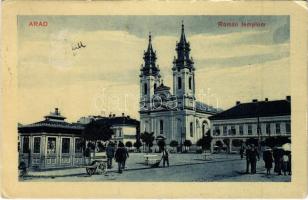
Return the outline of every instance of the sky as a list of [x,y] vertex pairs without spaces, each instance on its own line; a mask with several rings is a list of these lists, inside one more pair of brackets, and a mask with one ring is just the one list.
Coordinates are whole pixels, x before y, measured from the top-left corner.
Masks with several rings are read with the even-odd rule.
[[[181,23],[184,22],[186,37],[191,46],[191,55],[194,59],[196,71],[196,95],[197,99],[207,104],[224,109],[234,106],[236,101],[248,102],[254,99],[281,99],[290,94],[290,21],[288,16],[18,16],[17,24],[18,28],[18,102],[19,116],[18,121],[23,124],[31,123],[42,120],[44,116],[57,107],[69,122],[74,122],[83,116],[94,115],[124,114],[139,119],[139,82],[140,66],[143,62],[143,52],[147,47],[149,31],[151,32],[153,47],[157,53],[157,60],[164,83],[172,88],[172,63],[175,52],[176,42],[180,39]],[[241,26],[241,22],[262,22],[266,24],[262,27],[246,28]],[[238,27],[221,27],[217,25],[219,21],[239,23]],[[49,24],[44,27],[28,26],[31,21],[45,21]],[[86,46],[75,50],[79,42]]]

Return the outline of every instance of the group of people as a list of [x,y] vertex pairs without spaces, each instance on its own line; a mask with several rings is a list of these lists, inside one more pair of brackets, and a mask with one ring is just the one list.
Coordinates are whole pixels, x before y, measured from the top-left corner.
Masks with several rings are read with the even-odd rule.
[[106,148],[107,164],[107,168],[110,169],[112,168],[112,160],[115,159],[115,160],[118,164],[118,172],[121,173],[125,169],[126,161],[129,156],[127,148],[126,148],[122,142],[118,142],[118,148],[117,146],[116,151],[113,144],[111,143],[108,144]]
[[[260,156],[258,151],[254,144],[250,145],[248,145],[246,149],[246,173],[249,173],[249,168],[250,170],[251,168],[250,172],[253,174],[257,173],[256,172],[256,168],[257,160],[260,160]],[[241,158],[243,158],[243,156],[241,153]]]
[[263,159],[265,163],[265,167],[267,171],[267,175],[269,175],[273,166],[273,161],[274,163],[274,172],[281,176],[283,171],[284,175],[291,175],[291,151],[285,151],[281,148],[274,148],[273,150],[269,148],[266,148],[263,154]]
[[[285,175],[291,175],[291,153],[290,151],[286,151],[281,148],[277,147],[279,148],[274,148],[273,150],[270,148],[266,148],[263,152],[263,160],[265,164],[266,172],[267,176],[271,174],[271,170],[273,167],[273,161],[274,163],[274,170],[278,175],[282,175],[282,171]],[[254,144],[250,144],[252,145],[247,145],[246,149],[242,147],[240,150],[240,155],[242,160],[243,159],[245,153],[246,159],[246,173],[250,173],[255,174],[256,172],[256,165],[258,160],[260,160],[260,155],[257,148]]]

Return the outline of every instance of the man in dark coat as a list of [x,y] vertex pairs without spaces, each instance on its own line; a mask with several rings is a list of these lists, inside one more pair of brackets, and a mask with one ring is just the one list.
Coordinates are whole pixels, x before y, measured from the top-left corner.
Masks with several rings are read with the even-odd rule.
[[163,147],[162,150],[162,154],[163,166],[164,168],[166,163],[168,168],[169,166],[169,153],[167,149],[168,148]]
[[125,158],[123,162],[122,169],[124,170],[126,165],[126,161],[129,156],[128,151],[126,147],[125,148],[123,144],[123,146],[125,151]]
[[122,173],[122,170],[124,166],[126,158],[127,158],[127,152],[125,148],[123,143],[121,142],[119,142],[118,147],[115,153],[115,159],[118,164],[118,172],[121,173]]
[[114,157],[114,155],[115,151],[112,143],[110,142],[107,147],[106,150],[107,161],[107,165],[108,169],[111,169],[112,167],[112,160]]
[[257,148],[253,145],[250,152],[250,156],[249,158],[251,165],[251,173],[255,174],[256,172],[256,168],[257,158],[259,161],[260,157],[259,159],[259,154]]

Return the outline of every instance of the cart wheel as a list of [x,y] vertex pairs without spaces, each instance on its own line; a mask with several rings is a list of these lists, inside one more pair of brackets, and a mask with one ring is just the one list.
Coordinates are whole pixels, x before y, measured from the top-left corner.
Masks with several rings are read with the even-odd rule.
[[91,176],[92,174],[91,173],[91,169],[90,168],[86,168],[86,170],[87,174]]
[[92,174],[91,175],[95,174],[96,170],[96,168],[93,168],[91,171]]
[[98,173],[101,174],[106,173],[107,167],[105,163],[101,163],[98,167]]

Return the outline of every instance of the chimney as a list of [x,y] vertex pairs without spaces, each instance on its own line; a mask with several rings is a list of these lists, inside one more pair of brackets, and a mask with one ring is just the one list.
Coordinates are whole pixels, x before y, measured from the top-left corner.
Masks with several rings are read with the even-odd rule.
[[290,102],[291,102],[291,96],[286,96],[286,100]]
[[127,114],[127,118],[130,119],[130,116],[128,115]]
[[123,112],[122,115],[123,118],[125,116]]
[[109,115],[109,118],[113,117],[112,116],[111,112]]
[[59,109],[57,108],[55,108],[55,115],[59,115]]
[[113,118],[117,115],[113,114]]
[[258,102],[258,100],[257,99],[253,99],[252,102]]
[[239,105],[240,103],[240,101],[236,101],[236,105]]
[[265,98],[265,101],[268,102],[268,98]]

